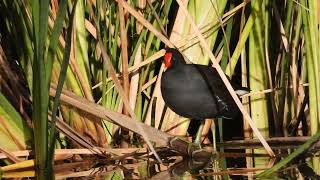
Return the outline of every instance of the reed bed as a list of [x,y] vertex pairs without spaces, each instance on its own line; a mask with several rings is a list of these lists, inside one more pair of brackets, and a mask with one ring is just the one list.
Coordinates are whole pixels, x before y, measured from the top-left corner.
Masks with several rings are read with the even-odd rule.
[[[71,0],[67,1],[49,0],[12,1],[4,0],[0,2],[0,131],[0,155],[4,177],[27,177],[34,176],[39,179],[72,177],[70,174],[60,174],[66,165],[72,169],[78,165],[86,169],[83,174],[74,172],[73,177],[89,176],[98,172],[98,169],[87,170],[95,155],[111,159],[103,163],[113,169],[100,172],[107,179],[128,177],[124,170],[114,164],[121,161],[125,167],[135,169],[135,178],[144,178],[151,176],[146,164],[139,162],[150,156],[149,149],[155,157],[151,162],[155,164],[164,160],[158,150],[167,146],[169,140],[175,137],[190,141],[192,124],[189,119],[179,116],[165,106],[160,90],[160,81],[164,68],[161,59],[165,47],[176,47],[183,53],[189,63],[210,65],[216,68],[243,115],[236,120],[219,120],[217,134],[210,130],[213,120],[207,120],[201,134],[203,143],[213,145],[208,135],[219,136],[217,144],[220,156],[225,156],[232,143],[246,144],[258,139],[259,148],[240,150],[246,169],[233,170],[229,167],[225,157],[221,160],[211,162],[211,170],[199,171],[198,175],[217,177],[227,179],[236,174],[245,174],[248,178],[272,176],[301,178],[305,176],[299,165],[307,165],[315,175],[320,173],[320,163],[317,150],[320,133],[319,129],[320,111],[320,71],[319,2],[306,0],[294,1],[271,1],[253,0],[249,1],[203,0],[171,0],[157,1],[149,0],[115,1]],[[238,130],[243,141],[225,141],[223,137],[228,129],[233,131],[232,121],[238,121],[244,127]],[[238,99],[228,80],[229,79],[249,88],[251,92]],[[283,142],[293,143],[300,142],[294,147],[278,149],[271,145],[273,138],[282,138]],[[14,170],[27,168],[25,176],[9,176]],[[75,155],[82,160],[80,164],[74,159]],[[129,158],[137,163],[124,163]]]

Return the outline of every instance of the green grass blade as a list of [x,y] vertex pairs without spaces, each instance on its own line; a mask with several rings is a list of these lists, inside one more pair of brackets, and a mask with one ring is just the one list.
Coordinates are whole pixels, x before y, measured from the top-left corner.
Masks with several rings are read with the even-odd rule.
[[71,48],[71,41],[73,25],[73,21],[75,13],[76,7],[76,5],[78,1],[76,0],[74,3],[71,16],[70,16],[68,28],[66,38],[66,43],[64,51],[64,55],[63,60],[61,65],[61,69],[60,73],[57,87],[53,105],[51,122],[49,146],[49,154],[47,162],[48,163],[48,167],[52,166],[54,154],[55,145],[56,129],[56,115],[59,104],[59,101],[63,86],[66,76],[69,63]]
[[[244,48],[250,33],[254,24],[256,16],[256,12],[253,10],[250,15],[243,30],[241,34],[240,40],[239,40],[229,63],[227,66],[225,73],[230,77],[231,77],[233,73],[236,66],[238,60],[241,54],[242,49]],[[252,5],[253,7],[257,6],[262,3],[260,3],[256,2],[261,0],[255,0]]]
[[60,1],[59,6],[59,8],[52,32],[50,39],[49,50],[48,48],[47,59],[46,73],[47,75],[47,82],[50,83],[52,70],[53,62],[56,56],[56,52],[58,47],[59,38],[63,25],[64,20],[67,10],[68,5],[67,1]]
[[32,1],[33,23],[33,27],[34,31],[33,35],[34,43],[34,51],[35,51],[33,67],[33,110],[34,132],[35,147],[36,163],[36,175],[38,179],[48,178],[47,172],[51,172],[47,168],[46,164],[48,153],[48,103],[49,99],[48,92],[49,91],[46,80],[45,60],[44,56],[46,37],[47,39],[48,22],[49,4],[49,0],[43,0],[39,1],[35,0]]

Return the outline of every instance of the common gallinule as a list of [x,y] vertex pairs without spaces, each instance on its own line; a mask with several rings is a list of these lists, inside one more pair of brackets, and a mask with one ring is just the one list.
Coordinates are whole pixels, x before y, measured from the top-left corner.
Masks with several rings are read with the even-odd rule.
[[[162,75],[161,84],[161,92],[166,105],[177,114],[188,118],[200,120],[207,118],[211,118],[222,117],[231,119],[238,115],[239,115],[239,110],[230,94],[215,68],[209,66],[193,64],[186,64],[183,56],[177,49],[167,48],[164,57],[164,62],[167,69]],[[243,93],[244,88],[239,88],[238,93]],[[238,87],[233,85],[236,91]]]

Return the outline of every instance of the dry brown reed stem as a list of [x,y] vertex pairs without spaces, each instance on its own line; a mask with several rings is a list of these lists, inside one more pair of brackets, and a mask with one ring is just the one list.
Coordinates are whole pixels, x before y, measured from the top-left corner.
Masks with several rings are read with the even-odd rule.
[[[105,148],[99,148],[98,147],[99,151],[98,153],[97,151],[93,151],[90,149],[57,149],[55,150],[55,154],[56,156],[61,155],[97,155],[101,154],[99,152],[102,152],[106,153],[107,154],[112,154],[118,156],[122,156],[126,154],[137,153],[146,153],[149,151],[145,148],[119,148],[115,149]],[[11,152],[11,154],[17,157],[27,157],[31,155],[31,150],[23,150],[19,151],[15,151]],[[9,158],[7,154],[3,153],[0,153],[0,159],[4,159]]]
[[181,0],[176,0],[179,5],[180,8],[182,9],[190,23],[194,31],[197,35],[200,41],[200,43],[204,49],[208,54],[213,64],[221,78],[225,84],[227,88],[243,115],[246,120],[247,120],[253,131],[256,135],[270,156],[274,157],[275,155],[274,153],[257,128],[251,118],[249,114],[247,113],[239,99],[233,89],[229,81],[217,62],[209,47],[206,42],[204,38],[197,27],[191,16],[188,12],[187,9]]
[[158,73],[156,82],[154,90],[150,101],[151,103],[149,104],[145,121],[146,124],[151,125],[151,116],[153,103],[152,102],[154,102],[155,98],[157,98],[156,101],[157,101],[156,104],[155,114],[157,120],[155,121],[155,127],[158,128],[159,126],[159,122],[161,121],[156,121],[160,118],[157,117],[161,116],[162,112],[162,108],[164,105],[164,104],[163,100],[160,100],[161,95],[160,88],[162,74],[164,70],[164,65],[162,64],[160,68],[159,73]]
[[[58,130],[62,133],[68,138],[79,145],[83,148],[85,148],[89,149],[97,154],[104,155],[102,151],[99,150],[89,141],[81,134],[73,128],[68,124],[64,122],[61,118],[57,117],[56,125]],[[51,122],[52,112],[49,111],[48,116],[49,121]],[[85,118],[86,120],[88,119],[86,118]]]
[[[284,88],[284,87],[281,88],[280,86],[280,88],[268,89],[263,90],[254,92],[251,92],[247,94],[241,96],[241,98],[246,97],[252,96],[255,95],[270,93],[276,91],[277,91]],[[300,86],[304,86],[302,87],[309,86],[309,84],[307,83],[302,83],[300,84],[298,85]],[[293,86],[289,86],[288,88],[287,86],[287,90],[289,88],[293,88]]]
[[8,159],[14,163],[17,163],[22,161],[16,157],[16,155],[11,152],[4,149],[0,147],[0,152],[2,152],[2,154],[8,158]]
[[[139,81],[140,73],[134,73],[131,77],[130,85],[129,100],[132,108],[134,109],[135,105],[136,105],[136,101],[138,94],[139,85]],[[134,62],[133,66],[141,63],[143,57],[142,56],[142,48],[141,44],[140,44],[135,55]]]
[[217,172],[203,173],[196,175],[192,175],[196,177],[200,176],[202,177],[206,176],[223,175],[239,175],[246,176],[244,175],[250,176],[250,173],[255,172],[260,172],[267,169],[267,167],[263,168],[253,168],[237,169],[233,169],[222,171]]
[[[73,72],[77,78],[80,87],[84,97],[93,102],[94,102],[94,99],[92,94],[91,85],[89,84],[89,80],[87,76],[82,72],[78,62],[82,61],[83,59],[82,60],[78,59],[77,55],[82,54],[81,52],[77,52],[77,46],[79,46],[76,36],[78,26],[74,26],[72,32],[71,50],[70,53],[70,66]],[[97,143],[103,146],[106,146],[107,142],[107,140],[105,136],[104,130],[102,126],[101,122],[95,123],[89,122],[91,121],[86,121],[86,124],[88,131],[86,131],[91,133],[90,137]],[[85,119],[84,117],[80,117],[81,119]],[[73,20],[76,21],[76,19]],[[76,24],[76,22],[73,23]],[[96,138],[99,137],[101,138]]]
[[[123,84],[124,94],[125,98],[129,100],[129,82],[128,63],[128,59],[127,40],[127,36],[125,26],[125,20],[124,16],[123,7],[121,3],[119,3],[118,6],[119,10],[120,22],[120,31],[121,49],[122,67],[122,74]],[[128,114],[125,107],[124,112],[124,114],[128,115]]]
[[[134,132],[139,134],[140,132],[137,126],[141,126],[145,133],[149,135],[151,141],[155,142],[160,146],[167,146],[167,143],[172,136],[144,124],[120,113],[109,110],[86,99],[75,95],[69,91],[63,89],[60,100],[62,104],[66,104],[78,109],[91,116],[97,117],[92,120],[105,119],[115,124],[128,129]],[[56,91],[54,86],[52,85],[50,89],[50,96],[55,96]]]
[[157,76],[154,77],[142,86],[141,89],[142,92],[145,90],[154,83],[156,82],[157,78]]
[[[75,26],[72,31],[71,51],[70,54],[70,66],[73,72],[77,78],[79,82],[79,84],[85,97],[91,101],[94,101],[94,99],[92,95],[90,87],[91,87],[88,82],[88,79],[83,74],[81,71],[81,69],[77,61],[79,61],[77,55],[80,53],[76,51],[77,47],[77,41],[75,35],[76,37],[77,30]],[[76,19],[73,20],[76,21]],[[76,22],[73,23],[76,24]]]
[[156,11],[153,6],[151,2],[149,1],[151,0],[147,0],[147,3],[150,8],[152,13],[156,19],[157,22],[163,35],[166,35],[167,34],[161,22],[160,18],[156,12]]
[[[129,98],[130,104],[133,109],[135,108],[137,101],[139,90],[140,74],[138,70],[137,72],[131,75],[130,83],[130,87]],[[139,44],[135,55],[134,56],[134,60],[133,65],[137,65],[140,64],[143,59],[142,52],[142,44]],[[145,9],[146,4],[145,0],[138,0],[137,4],[140,10],[139,12],[142,13],[142,10]],[[144,28],[139,22],[138,22],[137,22],[136,27],[136,31],[139,36]]]

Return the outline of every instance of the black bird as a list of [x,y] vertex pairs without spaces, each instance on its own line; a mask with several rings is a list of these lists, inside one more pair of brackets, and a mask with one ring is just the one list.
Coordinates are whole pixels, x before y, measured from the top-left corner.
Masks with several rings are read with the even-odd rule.
[[[233,99],[219,75],[215,68],[209,66],[193,64],[186,64],[183,56],[177,49],[167,48],[164,57],[164,62],[167,69],[162,75],[161,84],[161,92],[166,105],[177,114],[188,118],[200,120],[207,118],[213,118],[222,117],[231,119],[239,115],[239,110]],[[244,89],[233,85],[237,93],[245,93]]]

